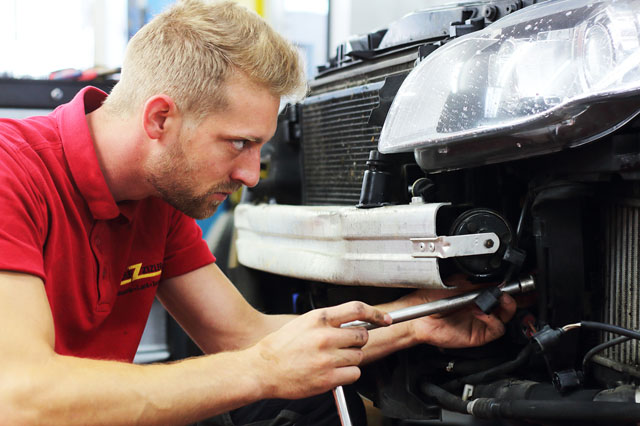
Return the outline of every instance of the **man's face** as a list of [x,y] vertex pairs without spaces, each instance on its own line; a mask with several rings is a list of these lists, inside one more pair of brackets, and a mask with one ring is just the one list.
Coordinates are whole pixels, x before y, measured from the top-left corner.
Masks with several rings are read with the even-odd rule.
[[190,217],[201,219],[211,216],[224,200],[243,185],[251,187],[258,183],[260,170],[260,149],[273,135],[275,131],[279,100],[265,88],[251,83],[245,76],[238,75],[231,78],[226,84],[228,106],[210,115],[194,128],[183,122],[177,140],[171,142],[163,152],[150,160],[145,167],[148,181],[164,200]]

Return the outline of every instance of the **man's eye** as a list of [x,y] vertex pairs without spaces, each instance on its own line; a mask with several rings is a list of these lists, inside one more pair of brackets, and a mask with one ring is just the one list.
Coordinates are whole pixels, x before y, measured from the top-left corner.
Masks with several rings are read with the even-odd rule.
[[236,140],[231,142],[233,143],[232,144],[235,149],[239,151],[243,150],[245,148],[247,140]]

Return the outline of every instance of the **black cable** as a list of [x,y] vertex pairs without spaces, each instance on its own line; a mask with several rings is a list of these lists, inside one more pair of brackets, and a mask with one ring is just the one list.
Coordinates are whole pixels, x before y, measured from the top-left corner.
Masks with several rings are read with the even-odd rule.
[[640,340],[640,332],[628,329],[618,326],[610,324],[603,323],[590,321],[581,321],[580,326],[589,329],[593,329],[600,330],[628,337],[634,339]]
[[447,390],[454,390],[463,385],[468,384],[475,385],[490,380],[492,380],[513,371],[517,368],[525,364],[529,359],[534,350],[534,346],[529,344],[520,351],[516,358],[512,360],[483,371],[471,374],[445,383],[442,387]]
[[[528,345],[523,348],[515,359],[481,372],[476,373],[452,380],[442,385],[442,388],[448,390],[454,390],[465,384],[477,384],[491,380],[513,371],[527,362],[536,347],[532,345]],[[629,338],[640,339],[640,333],[632,330],[617,326],[608,324],[589,321],[581,321],[581,326],[588,329],[597,329],[623,335],[625,340]],[[586,354],[583,360],[583,371],[585,371],[585,366],[595,354],[611,346],[622,343],[622,338],[604,343],[593,348]]]
[[584,375],[586,376],[588,364],[592,357],[603,350],[616,345],[630,340],[630,338],[626,336],[620,336],[616,338],[598,345],[594,347],[587,352],[583,358],[582,365],[582,370]]
[[624,342],[630,339],[640,340],[640,332],[639,332],[611,324],[589,321],[581,321],[580,323],[581,327],[609,332],[615,334],[621,335],[621,336],[599,345],[589,350],[583,359],[582,367],[583,373],[586,373],[588,363],[593,356],[602,350],[607,348]]

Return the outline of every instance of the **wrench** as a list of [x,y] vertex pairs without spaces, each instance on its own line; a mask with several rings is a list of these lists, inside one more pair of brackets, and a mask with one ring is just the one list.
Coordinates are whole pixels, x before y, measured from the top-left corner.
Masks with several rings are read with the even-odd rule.
[[[477,296],[481,294],[485,289],[482,289],[463,294],[397,310],[389,313],[392,319],[393,324],[439,313],[448,312],[473,303]],[[500,290],[505,293],[512,294],[522,293],[531,291],[535,289],[535,281],[532,276],[528,275],[518,280],[513,281],[504,285]],[[337,386],[333,391],[335,401],[342,426],[352,426],[344,391],[342,386]],[[342,324],[340,328],[363,327],[368,330],[372,330],[379,327],[378,325],[362,321],[353,321]]]

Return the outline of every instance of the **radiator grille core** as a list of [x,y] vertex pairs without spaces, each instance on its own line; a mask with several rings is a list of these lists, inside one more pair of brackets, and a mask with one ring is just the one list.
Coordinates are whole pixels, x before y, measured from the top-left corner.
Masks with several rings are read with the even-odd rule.
[[301,112],[303,177],[303,203],[309,205],[356,205],[359,200],[362,180],[370,150],[376,149],[381,130],[380,126],[372,126],[367,123],[372,110],[379,105],[378,89],[382,86],[378,83],[342,90],[329,95],[320,95],[308,98],[302,106]]
[[[604,243],[605,251],[604,268],[606,292],[605,297],[605,308],[603,318],[604,322],[636,330],[640,329],[639,259],[640,245],[640,208],[632,203],[620,203],[607,206],[604,213],[605,227]],[[640,344],[635,340],[631,340],[607,349],[601,354],[607,359],[616,363],[634,367],[640,365]],[[602,333],[603,341],[608,341],[618,336],[610,333]]]

